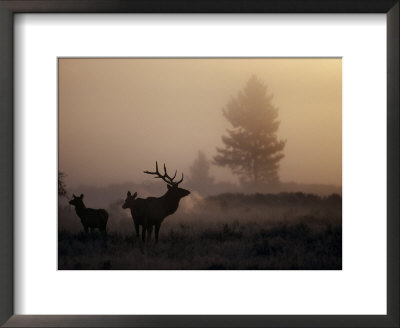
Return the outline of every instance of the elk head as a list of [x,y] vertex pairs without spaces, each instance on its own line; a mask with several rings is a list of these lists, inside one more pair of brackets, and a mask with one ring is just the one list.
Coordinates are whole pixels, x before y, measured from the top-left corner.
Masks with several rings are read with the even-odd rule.
[[137,196],[137,192],[135,192],[132,196],[130,191],[128,191],[126,200],[122,206],[123,209],[132,208],[134,204],[135,200],[135,199]]
[[84,207],[83,199],[84,195],[82,194],[78,197],[73,194],[73,199],[69,201],[69,202],[70,205],[74,205],[76,207]]
[[178,181],[174,181],[175,178],[177,174],[177,170],[172,178],[167,174],[167,170],[165,164],[164,165],[164,172],[163,176],[159,171],[158,168],[158,164],[156,161],[156,172],[144,171],[144,173],[156,176],[153,178],[160,178],[165,182],[167,183],[168,193],[175,198],[180,199],[190,194],[190,191],[178,187],[179,185],[183,180],[183,172],[182,174],[182,178]]

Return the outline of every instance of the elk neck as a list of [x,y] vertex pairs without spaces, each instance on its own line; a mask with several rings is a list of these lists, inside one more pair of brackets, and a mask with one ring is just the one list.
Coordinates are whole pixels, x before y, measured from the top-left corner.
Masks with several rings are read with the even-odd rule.
[[86,207],[83,203],[82,205],[75,206],[75,209],[78,216],[81,217],[84,213],[86,209]]
[[173,191],[169,190],[161,197],[164,207],[166,213],[164,214],[168,215],[173,214],[177,209],[179,205],[180,197],[176,195]]

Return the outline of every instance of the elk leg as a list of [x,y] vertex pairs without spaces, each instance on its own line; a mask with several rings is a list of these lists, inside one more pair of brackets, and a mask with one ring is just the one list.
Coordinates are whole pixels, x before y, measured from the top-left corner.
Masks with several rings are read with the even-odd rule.
[[155,224],[155,240],[157,244],[158,241],[158,237],[161,224],[157,224],[156,226]]
[[105,248],[106,246],[107,248],[107,243],[108,237],[107,233],[106,228],[102,228],[104,229],[101,229],[101,233]]
[[153,228],[153,226],[149,226],[147,230],[148,232],[147,241],[148,243],[151,239],[151,236]]
[[138,223],[134,223],[135,227],[136,235],[138,238],[140,234],[139,228],[140,230],[139,225]]
[[143,225],[142,232],[142,241],[145,242],[146,234],[146,227],[147,226]]

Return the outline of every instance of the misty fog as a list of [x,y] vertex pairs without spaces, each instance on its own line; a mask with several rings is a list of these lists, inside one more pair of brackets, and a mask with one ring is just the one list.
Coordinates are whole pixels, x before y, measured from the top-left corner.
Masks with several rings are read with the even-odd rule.
[[[170,172],[184,173],[185,177],[182,186],[190,185],[193,166],[200,150],[210,162],[216,154],[216,147],[223,146],[221,138],[231,126],[222,113],[229,100],[241,91],[250,77],[255,74],[268,88],[268,94],[273,95],[272,103],[279,109],[278,119],[281,123],[277,133],[278,138],[287,141],[279,171],[280,181],[287,184],[285,188],[276,191],[292,191],[317,192],[331,185],[324,193],[340,192],[342,171],[341,88],[341,59],[69,59],[59,59],[59,170],[67,174],[65,181],[69,190],[75,191],[78,186],[104,187],[111,188],[117,184],[134,187],[145,184],[144,191],[150,193],[158,188],[157,195],[161,195],[165,188],[162,183],[144,174],[143,170],[154,170],[155,162],[166,163]],[[230,188],[233,192],[240,191],[237,177],[232,174],[230,168],[222,168],[209,163],[209,174],[215,186],[214,194]],[[315,185],[308,191],[308,185]]]

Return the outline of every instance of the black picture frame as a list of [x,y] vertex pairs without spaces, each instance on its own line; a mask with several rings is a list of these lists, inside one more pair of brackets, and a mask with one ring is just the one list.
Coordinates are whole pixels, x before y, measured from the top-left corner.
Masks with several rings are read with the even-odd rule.
[[[219,1],[207,0],[196,1],[182,0],[93,0],[86,1],[72,0],[0,0],[0,324],[8,327],[204,327],[399,327],[399,130],[399,1],[393,0],[224,0]],[[258,315],[254,316],[196,315],[192,316],[184,315],[93,315],[14,315],[13,280],[13,213],[14,201],[13,188],[14,181],[13,108],[13,18],[15,13],[385,13],[387,17],[387,315]]]

